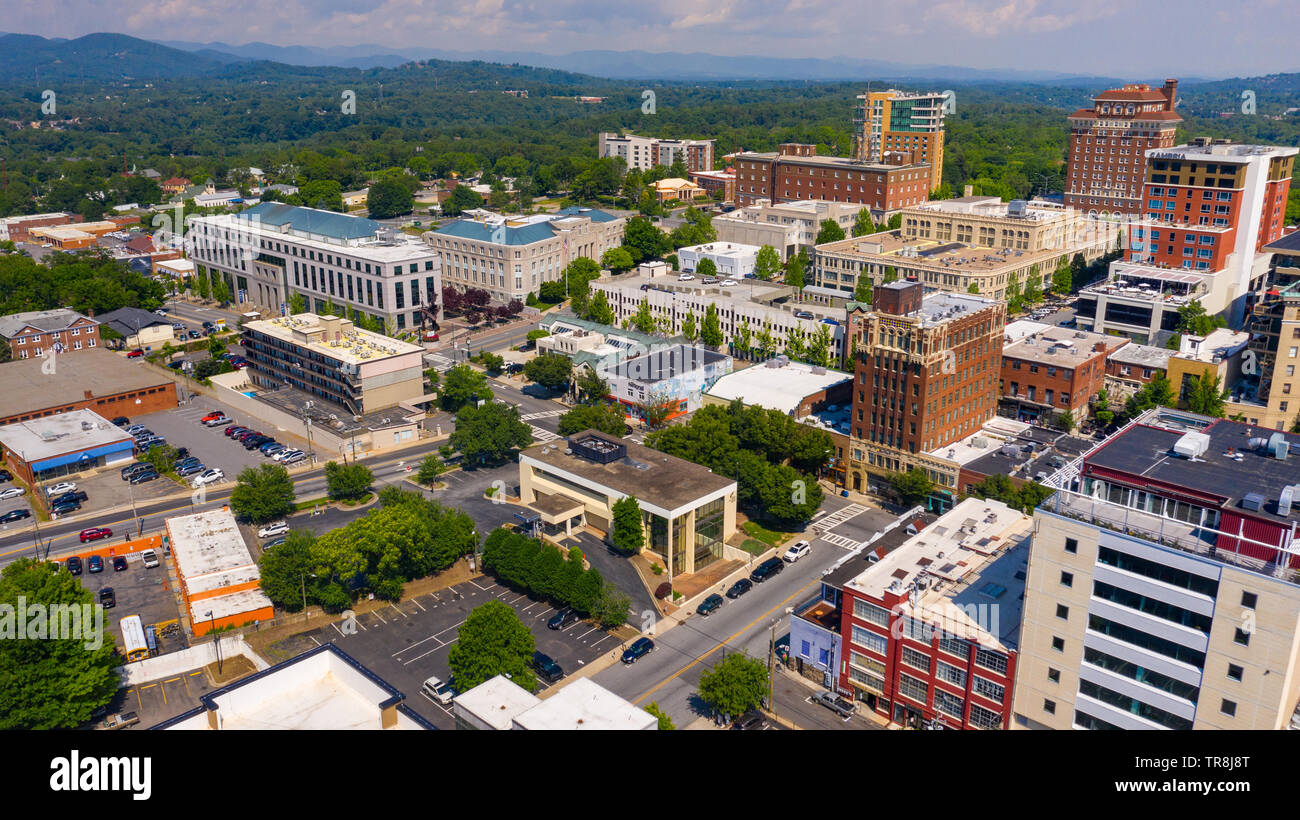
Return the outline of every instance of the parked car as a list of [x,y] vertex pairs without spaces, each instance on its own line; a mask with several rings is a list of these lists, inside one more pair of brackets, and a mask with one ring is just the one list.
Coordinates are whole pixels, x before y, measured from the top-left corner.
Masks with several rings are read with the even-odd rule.
[[121,470],[121,476],[123,480],[128,480],[135,474],[144,470],[153,469],[152,465],[144,462],[136,462],[126,467]]
[[32,517],[30,511],[26,509],[15,509],[0,515],[0,523],[8,523]]
[[126,354],[126,358],[139,358],[144,356],[143,350],[139,349],[133,349]]
[[213,468],[196,475],[193,481],[194,486],[199,486],[218,481],[224,478],[224,473],[219,469]]
[[223,431],[225,436],[233,438],[233,436],[250,428],[236,425],[228,427]]
[[768,722],[765,716],[761,712],[756,709],[751,709],[739,718],[733,725],[733,730],[763,730],[768,728]]
[[289,527],[285,521],[279,521],[262,527],[258,532],[258,537],[265,539],[285,534],[289,531]]
[[185,459],[190,458],[190,451],[185,447],[181,447],[176,450],[176,459]]
[[809,554],[811,549],[811,544],[807,541],[801,540],[792,545],[785,553],[782,558],[785,562],[792,563]]
[[210,331],[216,327],[212,321],[205,321],[201,324],[203,328]]
[[[115,594],[112,587],[102,587],[99,592],[99,604],[105,608],[111,608],[115,606]],[[92,564],[91,572],[95,571]]]
[[91,555],[88,560],[88,571],[91,573],[99,573],[103,571],[103,560],[101,556],[97,555]]
[[125,571],[128,567],[127,559],[123,556],[114,556],[112,562],[113,568],[115,572]]
[[47,496],[51,497],[57,495],[67,492],[74,491],[77,487],[75,483],[71,482],[61,482],[51,486],[47,490]]
[[205,422],[213,419],[226,417],[224,411],[210,411],[204,416],[200,420]]
[[111,422],[113,425],[126,428],[125,427],[130,424],[129,418],[124,416],[119,416],[112,419]]
[[263,435],[248,437],[243,442],[244,448],[247,450],[252,450],[258,448],[264,444],[274,441],[271,437]]
[[556,613],[547,623],[548,628],[554,630],[560,630],[578,621],[579,617],[575,611],[569,608],[565,608]]
[[719,280],[715,277],[705,277],[701,282],[706,285],[717,284]]
[[112,532],[110,528],[104,527],[95,527],[82,530],[79,535],[81,543],[84,543],[112,536]]
[[818,703],[840,715],[846,722],[856,711],[852,702],[829,691],[816,692],[812,697],[813,702]]
[[4,481],[6,482],[12,480],[12,474],[6,470],[0,469],[0,481]]
[[740,283],[732,279],[726,279],[722,281],[721,280],[720,285],[724,287],[731,287],[736,286]]
[[708,596],[697,608],[697,613],[706,617],[719,607],[723,605],[725,599],[720,595],[715,593]]
[[683,273],[678,276],[678,281],[691,281],[695,279],[693,275],[689,273]]
[[159,561],[154,550],[145,550],[141,555],[143,566],[147,568],[154,568],[159,566]]
[[273,439],[262,444],[257,448],[263,455],[268,457],[274,453],[287,448],[281,443]]
[[202,423],[206,426],[211,427],[215,427],[232,424],[232,420],[228,417],[223,416],[205,420]]
[[140,719],[136,712],[126,712],[111,716],[102,721],[98,728],[106,730],[112,730],[119,729],[140,723]]
[[173,463],[173,469],[178,470],[183,467],[195,465],[201,463],[197,457],[187,457],[179,459]]
[[642,637],[634,641],[622,655],[621,659],[624,664],[630,664],[654,650],[655,646],[652,640],[646,637]]
[[539,651],[535,651],[533,656],[532,665],[534,669],[542,679],[549,683],[554,683],[562,678],[564,675],[562,668],[549,656]]
[[307,458],[307,455],[301,451],[294,451],[294,452],[281,458],[280,461],[283,464],[291,464],[299,462]]
[[0,500],[18,497],[24,494],[25,489],[21,487],[11,487],[0,492]]
[[425,680],[421,688],[423,693],[430,698],[445,706],[450,704],[457,694],[448,683],[444,682],[439,678],[435,676]]
[[760,583],[781,572],[785,566],[781,559],[773,557],[768,559],[760,564],[750,575],[750,579],[756,582]]
[[50,499],[51,505],[72,502],[83,502],[88,500],[88,494],[84,491],[71,491],[60,495]]
[[156,470],[150,469],[134,474],[128,483],[136,485],[159,479],[160,475]]
[[66,566],[67,570],[74,576],[80,576],[82,573],[82,564],[81,559],[77,556],[72,556],[67,559]]
[[753,588],[753,582],[747,578],[741,578],[732,585],[726,592],[726,598],[736,599],[748,592]]
[[198,331],[194,330],[189,330],[186,334],[189,340],[197,340],[203,338],[203,334]]
[[177,476],[186,477],[203,472],[207,468],[200,462],[185,465],[176,469]]
[[262,545],[263,550],[282,545],[287,541],[287,536],[281,536],[268,541]]
[[135,424],[124,428],[124,431],[130,434],[134,435],[147,429],[145,425],[141,424]]
[[284,448],[286,449],[277,451],[271,454],[271,458],[276,461],[282,461],[289,456],[297,453],[301,453],[302,451],[292,448]]
[[53,514],[62,515],[78,511],[81,507],[80,502],[63,502],[51,506],[50,511]]

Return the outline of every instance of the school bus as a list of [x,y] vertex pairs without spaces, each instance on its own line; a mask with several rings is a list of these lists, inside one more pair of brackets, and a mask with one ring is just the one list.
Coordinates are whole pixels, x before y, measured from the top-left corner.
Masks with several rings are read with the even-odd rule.
[[120,625],[123,636],[123,650],[128,662],[134,662],[148,658],[150,655],[141,618],[137,615],[122,618]]

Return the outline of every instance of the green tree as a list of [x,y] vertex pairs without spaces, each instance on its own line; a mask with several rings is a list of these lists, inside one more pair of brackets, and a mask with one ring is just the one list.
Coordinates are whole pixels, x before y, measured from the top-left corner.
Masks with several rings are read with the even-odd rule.
[[530,666],[535,646],[534,636],[510,607],[502,602],[493,600],[483,604],[473,610],[459,628],[457,638],[448,655],[448,662],[457,691],[464,692],[498,675],[508,675],[513,682],[530,692],[537,691],[537,680]]
[[786,272],[784,279],[785,283],[801,291],[805,285],[805,273],[808,261],[806,250],[801,247],[798,253],[791,256],[787,263]]
[[338,181],[330,179],[316,179],[301,185],[298,195],[305,206],[312,208],[342,212],[344,208],[342,197],[342,186]]
[[657,719],[658,723],[657,730],[662,731],[676,730],[674,724],[670,716],[666,713],[662,711],[657,702],[652,702],[644,707],[645,711],[652,715]]
[[1228,397],[1228,391],[1222,387],[1220,377],[1216,374],[1207,371],[1192,379],[1186,400],[1187,409],[1195,413],[1223,419],[1225,413],[1225,402]]
[[724,336],[721,327],[719,315],[715,304],[711,302],[707,307],[705,316],[702,324],[700,336],[702,343],[708,347],[715,348],[723,344]]
[[231,296],[230,291],[224,276],[217,274],[214,278],[212,284],[212,295],[214,300],[223,304],[229,302]]
[[912,466],[905,472],[891,473],[888,478],[891,487],[905,505],[911,506],[924,503],[932,491],[934,485],[926,472]]
[[710,258],[706,257],[699,260],[696,267],[695,272],[699,277],[716,277],[717,273],[716,263]]
[[1053,424],[1059,429],[1066,432],[1072,431],[1076,425],[1076,423],[1073,412],[1068,409],[1058,413],[1053,417]]
[[1124,418],[1130,419],[1149,409],[1159,406],[1164,407],[1174,407],[1176,399],[1172,386],[1164,373],[1157,371],[1149,382],[1140,388],[1126,400],[1124,411]]
[[553,353],[545,353],[535,357],[526,363],[524,367],[524,374],[528,379],[541,385],[550,391],[561,391],[568,385],[572,375],[572,360],[563,354]]
[[978,295],[980,292],[978,282],[972,281],[968,287],[967,292],[971,294]]
[[625,227],[623,246],[627,249],[635,262],[641,262],[659,259],[673,249],[668,237],[647,218],[642,215],[628,220]]
[[1072,290],[1073,276],[1073,271],[1068,261],[1063,256],[1052,277],[1051,290],[1055,293],[1061,295],[1067,294]]
[[285,467],[273,464],[264,464],[254,467],[247,467],[238,474],[235,487],[231,490],[230,505],[235,513],[246,517],[255,523],[264,523],[287,515],[294,511],[296,494],[293,481]]
[[430,392],[438,390],[441,380],[441,375],[436,368],[426,368],[423,373],[424,377],[425,389]]
[[593,369],[585,367],[579,370],[576,386],[584,401],[589,402],[597,402],[607,397],[610,392],[609,383]]
[[614,584],[602,580],[598,591],[589,607],[589,613],[604,629],[614,629],[626,623],[631,603],[630,597],[623,593]]
[[384,219],[412,213],[414,207],[414,200],[411,190],[398,179],[384,178],[377,181],[369,187],[366,205],[371,219]]
[[827,219],[820,223],[819,230],[814,243],[818,245],[842,240],[847,238],[843,229],[835,220]]
[[330,498],[336,500],[358,500],[368,493],[373,482],[373,474],[369,467],[361,463],[342,464],[331,461],[325,464],[324,470],[327,483],[327,493]]
[[1179,321],[1177,329],[1179,333],[1200,336],[1206,336],[1215,329],[1226,327],[1226,320],[1221,316],[1209,316],[1204,307],[1198,302],[1191,302],[1178,309]]
[[587,429],[594,429],[620,437],[627,435],[628,429],[624,416],[614,404],[586,404],[575,406],[559,417],[558,432],[563,436],[569,436]]
[[739,355],[747,357],[751,354],[752,348],[753,332],[747,320],[742,320],[733,339],[733,348]]
[[615,315],[603,290],[599,290],[591,298],[586,314],[588,320],[601,324],[612,326],[615,322]]
[[611,540],[615,548],[626,553],[639,552],[644,545],[644,531],[640,506],[635,496],[625,496],[614,503],[612,507],[612,527]]
[[766,281],[771,280],[780,269],[781,264],[779,255],[771,245],[763,245],[756,256],[754,274],[756,278]]
[[648,298],[643,298],[636,312],[631,318],[631,326],[643,333],[650,333],[654,332],[657,326],[657,322],[651,311]]
[[316,538],[311,532],[304,530],[290,530],[284,543],[272,549],[264,549],[259,564],[259,583],[262,590],[276,605],[289,612],[302,611],[305,596],[308,603],[315,601],[316,582],[306,583],[317,574],[318,568],[313,561],[312,551]]
[[446,466],[437,454],[429,453],[421,461],[416,476],[416,481],[420,484],[432,488],[439,477],[446,471]]
[[452,447],[462,453],[466,462],[473,464],[490,464],[503,462],[517,450],[528,446],[532,440],[531,429],[520,419],[518,409],[512,406],[490,401],[478,407],[466,404],[456,414],[455,429],[450,438]]
[[288,310],[291,316],[307,312],[307,302],[304,295],[298,292],[294,292],[290,294],[288,301]]
[[873,282],[869,276],[864,272],[860,272],[857,277],[855,284],[853,300],[862,304],[872,305],[874,295],[874,289]]
[[1031,269],[1026,279],[1023,292],[1023,300],[1029,305],[1033,305],[1041,301],[1043,297],[1041,285],[1043,281],[1036,263]]
[[622,247],[616,247],[605,251],[601,258],[601,265],[618,275],[634,267],[635,263],[631,255],[627,249]]
[[882,279],[882,284],[887,284],[898,280],[899,278],[897,271],[893,266],[886,266]]
[[488,373],[500,373],[505,367],[505,362],[504,357],[486,350],[481,350],[474,358]]
[[678,408],[680,404],[679,400],[673,397],[665,388],[657,387],[650,390],[641,405],[642,417],[647,428],[654,429],[661,427]]
[[468,185],[458,185],[441,205],[441,211],[446,216],[457,216],[468,210],[483,208],[484,202],[482,196],[472,190]]
[[741,715],[760,704],[766,694],[768,686],[768,668],[763,662],[741,653],[731,653],[715,664],[712,670],[701,675],[698,687],[699,696],[707,704],[722,715],[733,717]]
[[902,214],[900,212],[892,215],[888,220],[887,224],[888,230],[892,231],[899,230],[902,225]]
[[[20,557],[0,570],[0,607],[10,612],[0,624],[7,633],[0,642],[0,729],[69,729],[88,722],[95,710],[110,703],[121,683],[113,670],[119,665],[111,630],[96,631],[93,619],[94,597],[79,581],[56,563]],[[27,610],[16,617],[26,617],[26,640],[14,640],[14,614],[22,602]],[[37,607],[45,608],[45,618],[34,618]]]
[[458,365],[451,368],[446,372],[443,385],[439,393],[440,404],[443,409],[454,412],[467,405],[481,401],[490,401],[493,396],[485,375],[466,365]]
[[682,334],[689,342],[693,343],[698,340],[700,333],[700,327],[697,318],[692,310],[688,310],[688,312],[682,323]]
[[877,228],[872,219],[870,209],[864,207],[857,212],[851,234],[855,237],[871,234],[877,232]]

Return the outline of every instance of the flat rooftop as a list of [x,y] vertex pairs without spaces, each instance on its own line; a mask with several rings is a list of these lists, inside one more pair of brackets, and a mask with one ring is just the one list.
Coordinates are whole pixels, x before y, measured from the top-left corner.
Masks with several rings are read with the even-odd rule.
[[1300,152],[1300,148],[1268,145],[1230,143],[1226,144],[1211,144],[1206,145],[1186,144],[1165,148],[1146,150],[1147,159],[1184,159],[1188,160],[1243,163],[1255,158],[1295,156]]
[[[880,601],[886,594],[903,595],[915,585],[918,593],[914,602],[900,603],[903,613],[942,627],[946,632],[1013,650],[1017,642],[1025,581],[1023,576],[1027,566],[1032,519],[997,500],[968,498],[845,585],[847,589]],[[971,605],[984,605],[997,614],[996,623],[981,623],[961,608]]]
[[132,441],[131,436],[91,410],[77,410],[6,425],[0,428],[0,445],[17,454],[29,464],[73,452]]
[[570,444],[593,437],[607,446],[621,445],[626,448],[626,456],[602,464],[578,454],[576,450],[571,454],[566,454],[563,442],[535,445],[521,452],[519,460],[534,462],[542,466],[543,472],[548,468],[559,470],[624,495],[635,495],[640,501],[670,512],[691,505],[706,495],[735,488],[737,483],[730,478],[712,473],[708,468],[652,449],[629,440],[620,439],[594,430],[586,430],[567,438]]
[[[400,233],[391,241],[378,240],[373,220],[337,213],[267,202],[237,213],[195,218],[218,227],[231,229],[247,236],[262,236],[288,242],[301,247],[332,254],[342,254],[375,263],[392,264],[427,260],[437,255],[436,251],[421,241]],[[274,255],[285,255],[283,251],[270,251]],[[293,209],[294,213],[278,210],[283,208]],[[194,242],[205,241],[196,235]]]
[[899,517],[886,529],[879,531],[867,542],[840,559],[823,573],[822,583],[833,588],[840,589],[871,567],[874,563],[906,542],[917,532],[923,530],[939,518],[928,511]]
[[1064,328],[1049,328],[1007,345],[1003,348],[1003,356],[1030,362],[1067,369],[1077,368],[1097,356],[1104,357],[1113,350],[1121,348],[1129,342],[1126,338]]
[[1250,342],[1251,334],[1245,331],[1235,331],[1228,328],[1217,328],[1205,337],[1183,336],[1180,343],[1180,350],[1175,354],[1178,358],[1194,360],[1207,363],[1217,363],[1233,355],[1243,349]]
[[725,361],[730,357],[698,345],[679,344],[666,347],[661,346],[641,354],[622,359],[601,371],[606,374],[649,384],[678,377],[713,364]]
[[1022,251],[1006,249],[995,249],[969,245],[963,243],[904,237],[900,229],[841,240],[816,246],[816,254],[837,254],[897,267],[945,270],[957,273],[966,270],[989,272],[1013,270],[1036,263],[1044,270],[1052,269],[1044,262],[1060,257],[1062,250]]
[[[1124,483],[1162,482],[1203,497],[1207,505],[1234,509],[1265,519],[1300,523],[1300,503],[1294,504],[1287,516],[1278,516],[1277,501],[1282,488],[1300,482],[1300,436],[1225,419],[1215,419],[1198,431],[1210,437],[1207,451],[1193,461],[1173,453],[1174,444],[1187,432],[1197,430],[1194,426],[1164,425],[1162,416],[1152,416],[1115,434],[1085,456],[1083,475],[1087,476],[1100,468]],[[1289,443],[1289,456],[1279,460],[1258,445],[1251,446],[1252,441],[1266,440],[1277,435]],[[1251,511],[1242,505],[1243,498],[1252,492],[1262,496],[1264,501],[1259,511]],[[1189,414],[1181,414],[1203,422],[1205,418]],[[1149,419],[1162,419],[1154,424]]]
[[761,250],[761,246],[739,243],[715,241],[707,243],[679,248],[677,252],[688,251],[703,255],[718,256],[744,256],[750,254],[756,254]]
[[351,412],[342,406],[294,387],[282,385],[273,390],[254,389],[253,399],[301,418],[310,418],[315,427],[328,430],[336,435],[395,427],[409,423],[414,419],[398,405],[366,412],[357,420]]
[[1113,361],[1124,364],[1162,370],[1167,368],[1169,358],[1173,355],[1173,351],[1166,348],[1130,343],[1109,354],[1108,358]]
[[816,155],[812,156],[801,156],[790,154],[781,154],[777,152],[741,152],[736,158],[737,160],[761,158],[766,159],[777,159],[786,163],[840,168],[879,173],[886,173],[891,171],[908,170],[920,167],[928,167],[928,163],[914,163],[907,165],[891,165],[877,162],[858,160],[853,158]]
[[166,522],[172,553],[175,557],[182,578],[191,592],[207,591],[260,577],[257,568],[233,514],[228,508],[168,518]]
[[573,680],[535,706],[513,718],[516,728],[528,730],[640,730],[657,729],[658,718],[583,676]]
[[312,313],[301,313],[296,315],[244,323],[245,329],[261,333],[347,364],[358,364],[376,361],[399,355],[424,352],[422,347],[355,327],[351,320],[337,317],[322,317]]
[[1009,323],[1004,330],[1004,345],[1008,345],[1035,333],[1048,329],[1054,326],[1044,323],[1021,319]]
[[453,708],[457,711],[464,711],[497,730],[508,730],[513,727],[513,719],[543,702],[538,698],[502,675],[498,675],[455,697]]
[[0,419],[74,403],[85,401],[89,392],[92,397],[111,396],[174,384],[172,380],[142,365],[139,361],[127,359],[102,348],[94,348],[56,357],[55,373],[43,372],[49,360],[42,358],[21,359],[0,365],[0,382],[5,388],[0,394]]
[[998,219],[1006,219],[1034,223],[1043,223],[1065,219],[1069,212],[1054,204],[1033,200],[1025,202],[1023,212],[1019,214],[1011,214],[1011,204],[996,196],[972,196],[945,200],[933,200],[906,208],[904,213],[923,212],[932,214],[937,213],[955,216],[966,215]]
[[788,285],[751,278],[740,279],[735,286],[704,285],[699,278],[692,281],[678,282],[676,274],[654,276],[646,274],[624,275],[615,280],[593,281],[592,286],[629,295],[639,302],[647,289],[689,296],[706,297],[715,303],[742,306],[764,307],[781,310],[788,307],[794,310],[806,311],[818,319],[845,320],[845,308],[809,303],[793,303],[794,289]]
[[968,314],[977,312],[998,304],[996,301],[973,294],[955,293],[943,291],[934,291],[923,296],[920,309],[915,315],[919,315],[923,326],[936,325],[964,317]]
[[746,404],[776,410],[789,415],[793,414],[806,397],[852,380],[852,374],[791,362],[779,367],[769,367],[759,364],[721,376],[707,392],[709,396],[728,401],[739,399]]

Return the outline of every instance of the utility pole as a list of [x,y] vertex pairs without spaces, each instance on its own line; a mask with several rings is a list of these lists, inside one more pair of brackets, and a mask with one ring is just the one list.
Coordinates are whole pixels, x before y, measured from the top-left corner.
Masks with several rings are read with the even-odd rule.
[[775,630],[779,619],[773,619],[770,625],[769,666],[769,681],[767,702],[769,710],[775,717],[776,713],[774,699],[775,650]]

